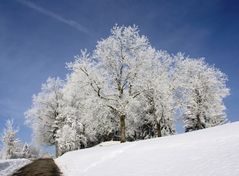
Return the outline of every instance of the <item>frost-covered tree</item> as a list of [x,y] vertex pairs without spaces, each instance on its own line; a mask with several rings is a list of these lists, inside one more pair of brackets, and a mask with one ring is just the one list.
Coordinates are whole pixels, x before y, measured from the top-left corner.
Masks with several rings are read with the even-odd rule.
[[174,80],[175,78],[174,61],[172,57],[168,53],[164,51],[158,51],[154,58],[149,61],[145,68],[141,70],[141,74],[143,79],[138,79],[140,89],[144,91],[138,97],[138,101],[140,101],[140,104],[136,111],[139,112],[135,115],[136,117],[136,125],[138,122],[138,127],[140,127],[143,137],[153,137],[157,136],[159,137],[167,135],[171,135],[175,133],[174,121],[174,117],[176,108],[176,100],[174,97],[174,92],[176,88],[177,84]]
[[25,143],[24,146],[22,143],[21,152],[21,157],[24,158],[38,158],[40,156],[40,152],[39,148],[37,148],[32,144]]
[[59,148],[59,155],[61,155],[68,151],[77,150],[83,148],[85,148],[87,144],[87,140],[83,133],[83,129],[82,124],[75,122],[76,123],[64,124],[63,126],[60,130],[59,128],[57,135],[59,135],[58,139],[57,137]]
[[33,100],[31,108],[25,113],[27,121],[30,125],[32,128],[34,134],[34,138],[38,144],[47,145],[55,145],[56,147],[56,155],[58,155],[58,149],[56,137],[57,129],[58,131],[61,121],[57,118],[59,114],[60,105],[62,100],[62,88],[64,84],[64,82],[58,78],[53,78],[49,77],[46,82],[42,85],[41,92],[36,95],[33,96]]
[[[67,81],[65,86],[63,90],[63,97],[65,105],[63,106],[61,116],[65,117],[66,120],[70,120],[72,122],[77,121],[82,125],[84,133],[83,135],[87,138],[87,147],[97,143],[114,138],[114,134],[118,129],[118,122],[113,111],[107,106],[104,100],[100,98],[96,95],[94,90],[89,86],[89,81],[83,78],[86,76],[79,70],[76,70],[67,77]],[[92,77],[93,75],[92,71],[91,73]],[[91,64],[89,62],[88,66]]]
[[[100,113],[96,113],[97,109],[99,108],[101,104],[99,100],[94,96],[92,96],[92,90],[85,87],[84,83],[79,76],[77,72],[72,72],[67,78],[66,84],[63,89],[63,99],[62,104],[60,111],[59,118],[61,118],[63,122],[64,128],[72,128],[77,131],[77,135],[82,136],[76,139],[83,141],[74,141],[77,143],[85,144],[80,146],[82,147],[91,146],[92,143],[95,143],[96,127],[97,126],[96,121],[96,116]],[[103,111],[103,107],[100,110],[101,113]],[[57,131],[62,134],[61,130]],[[75,122],[79,125],[74,125]],[[63,129],[63,126],[59,127]],[[76,127],[79,129],[74,129]]]
[[[143,123],[147,120],[147,124],[152,126],[155,128],[155,132],[152,134],[156,134],[159,137],[167,135],[171,135],[175,133],[174,118],[176,107],[176,100],[174,96],[175,88],[176,90],[177,85],[175,85],[175,76],[174,61],[172,57],[168,53],[164,51],[157,52],[156,57],[151,60],[149,66],[146,70],[142,70],[144,79],[141,79],[141,85],[144,90],[140,97],[140,101],[144,102],[144,106],[139,107],[144,109],[144,118]],[[147,74],[143,73],[147,72]]]
[[181,85],[182,97],[182,107],[185,126],[185,130],[186,132],[210,127],[222,124],[227,121],[225,111],[225,107],[223,103],[223,99],[229,94],[229,90],[226,86],[227,79],[226,75],[216,68],[207,64],[204,59],[194,59],[186,58],[181,54],[176,55],[178,62],[177,66],[178,70],[179,80]]
[[22,154],[23,158],[31,158],[31,152],[30,147],[26,142],[23,146],[22,150]]
[[18,150],[19,142],[20,142],[16,135],[18,131],[18,130],[14,128],[12,120],[7,120],[6,125],[5,123],[5,128],[1,137],[2,143],[3,143],[2,156],[3,159],[7,159],[18,158],[19,152],[18,154]]
[[222,124],[226,121],[225,112],[225,107],[222,100],[230,93],[226,86],[226,76],[217,69],[207,64],[201,59],[194,59],[186,58],[181,54],[171,55],[164,51],[158,51],[151,46],[147,38],[139,34],[138,28],[134,26],[125,27],[115,25],[111,31],[110,36],[97,42],[96,48],[90,54],[86,50],[82,50],[80,55],[75,57],[75,61],[67,64],[70,73],[64,82],[58,78],[49,78],[45,84],[43,84],[41,92],[33,97],[33,103],[31,108],[26,112],[26,116],[33,129],[34,136],[40,144],[55,145],[57,156],[69,151],[91,146],[103,141],[119,139],[123,142],[130,140],[144,139],[158,136],[158,137],[175,134],[175,120],[177,115],[182,111],[186,131],[194,130]]
[[126,127],[125,122],[127,115],[127,106],[134,101],[135,98],[140,94],[141,90],[134,88],[134,83],[137,78],[138,80],[138,73],[142,66],[155,55],[155,50],[150,45],[148,39],[144,36],[140,36],[137,27],[123,27],[116,26],[111,30],[111,34],[109,37],[98,42],[92,56],[84,51],[81,56],[77,57],[75,61],[68,66],[74,71],[72,72],[77,72],[82,79],[83,85],[84,85],[93,90],[95,97],[101,99],[106,107],[107,106],[116,116],[114,117],[119,119],[120,138],[121,142],[126,142]]
[[75,85],[70,83],[70,79],[68,76],[67,82],[62,91],[63,96],[62,99],[61,104],[61,108],[59,108],[59,113],[57,117],[57,121],[62,122],[57,124],[58,125],[58,129],[56,132],[56,139],[59,148],[58,155],[61,155],[68,151],[76,150],[87,146],[87,140],[85,136],[84,130],[84,126],[82,123],[82,117],[83,111],[81,99],[82,95]]

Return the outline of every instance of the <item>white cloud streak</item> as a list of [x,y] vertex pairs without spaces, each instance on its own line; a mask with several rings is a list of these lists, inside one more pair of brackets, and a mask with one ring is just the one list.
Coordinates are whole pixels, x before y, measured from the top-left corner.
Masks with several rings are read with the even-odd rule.
[[50,11],[31,2],[26,0],[18,0],[16,1],[22,4],[22,5],[27,6],[27,7],[39,12],[40,13],[41,13],[54,19],[58,21],[68,25],[78,30],[79,31],[83,32],[87,34],[89,34],[88,30],[83,26],[77,22],[73,20],[67,19],[64,17],[60,15]]

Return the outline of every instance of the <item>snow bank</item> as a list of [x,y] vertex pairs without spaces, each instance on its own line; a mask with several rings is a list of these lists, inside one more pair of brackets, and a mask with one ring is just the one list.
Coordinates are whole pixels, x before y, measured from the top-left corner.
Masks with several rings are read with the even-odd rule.
[[10,159],[8,160],[0,160],[0,176],[6,176],[10,175],[15,171],[19,169],[32,161],[28,160],[29,159]]
[[95,147],[77,151],[69,152],[56,159],[56,162],[65,176],[147,176],[217,176],[239,176],[239,122],[234,123],[184,134],[135,142],[113,145],[105,147]]

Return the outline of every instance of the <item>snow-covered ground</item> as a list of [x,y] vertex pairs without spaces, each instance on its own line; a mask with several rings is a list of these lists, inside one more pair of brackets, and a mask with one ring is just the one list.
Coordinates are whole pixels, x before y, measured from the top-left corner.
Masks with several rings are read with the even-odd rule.
[[103,142],[95,146],[96,147],[101,147],[110,146],[118,144],[120,144],[120,141],[106,141],[108,142]]
[[0,176],[6,176],[10,175],[15,171],[19,169],[25,165],[31,162],[30,160],[26,159],[10,159],[8,160],[0,160]]
[[184,134],[135,142],[112,145],[107,145],[100,147],[95,147],[77,151],[69,152],[56,159],[56,162],[65,176],[147,176],[227,176],[239,176],[239,122],[229,124]]

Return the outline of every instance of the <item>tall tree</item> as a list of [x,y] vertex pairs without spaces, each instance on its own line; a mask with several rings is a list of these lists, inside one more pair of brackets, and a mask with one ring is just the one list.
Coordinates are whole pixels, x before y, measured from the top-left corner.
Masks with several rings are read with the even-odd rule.
[[[63,124],[67,124],[71,127],[75,125],[72,124],[76,122],[81,126],[81,130],[76,130],[81,133],[77,135],[85,136],[87,145],[87,146],[91,146],[93,144],[98,143],[96,137],[98,134],[98,137],[102,136],[104,129],[109,131],[111,130],[106,128],[109,127],[108,114],[109,114],[108,109],[102,102],[102,100],[95,95],[95,93],[89,85],[88,80],[83,78],[80,76],[82,72],[75,71],[76,70],[70,74],[67,78],[66,84],[63,89],[63,104],[59,116],[65,120]],[[104,124],[104,127],[99,124]],[[78,139],[84,139],[83,137]],[[86,143],[83,140],[82,143]],[[101,126],[101,128],[98,127]],[[106,123],[103,122],[108,122]]]
[[81,71],[81,76],[88,82],[88,86],[93,90],[96,96],[104,101],[105,105],[113,111],[119,120],[120,138],[121,142],[126,142],[126,129],[125,120],[127,116],[127,107],[131,101],[141,93],[138,91],[134,91],[134,80],[138,78],[138,73],[144,63],[151,59],[155,54],[155,50],[150,45],[147,38],[144,36],[140,36],[137,27],[124,27],[114,26],[109,37],[98,42],[95,50],[92,56],[83,52],[82,56],[77,58],[70,66],[73,72]]
[[14,129],[13,122],[12,120],[7,120],[5,127],[5,128],[1,137],[2,142],[3,144],[3,148],[1,154],[3,159],[7,159],[18,158],[18,154],[19,139],[17,139],[16,135],[18,131],[17,129]]
[[[163,51],[158,51],[156,55],[148,64],[145,68],[141,70],[143,79],[138,80],[140,89],[144,90],[142,94],[138,97],[140,102],[144,104],[139,106],[144,112],[138,114],[141,115],[141,119],[143,127],[147,121],[147,126],[154,129],[149,130],[152,135],[156,135],[159,137],[167,135],[170,135],[175,133],[174,121],[174,117],[176,109],[176,101],[174,97],[174,93],[177,85],[175,81],[175,77],[174,62],[173,58],[167,52]],[[152,130],[154,131],[152,134]]]
[[61,122],[58,118],[57,118],[59,114],[60,104],[62,100],[62,88],[64,84],[63,81],[58,78],[53,78],[49,77],[46,82],[42,85],[41,92],[36,95],[33,96],[33,100],[31,108],[27,111],[26,111],[25,115],[28,123],[29,123],[32,128],[34,134],[34,138],[38,144],[49,145],[55,145],[56,147],[56,156],[58,156],[58,148],[57,144],[56,135],[58,129]]
[[204,59],[195,59],[185,58],[182,54],[178,54],[178,67],[180,78],[183,94],[182,107],[184,115],[185,130],[186,132],[210,127],[222,124],[227,121],[225,111],[225,107],[223,103],[224,98],[229,95],[229,90],[226,86],[227,76],[218,69],[213,66],[207,64]]

